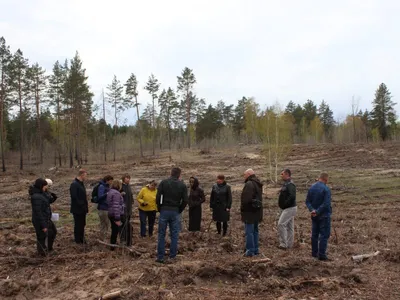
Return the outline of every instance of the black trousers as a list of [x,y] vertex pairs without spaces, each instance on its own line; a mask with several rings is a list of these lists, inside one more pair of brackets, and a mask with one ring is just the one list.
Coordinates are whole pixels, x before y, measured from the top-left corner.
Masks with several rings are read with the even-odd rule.
[[46,234],[45,231],[44,233],[39,223],[34,222],[33,224],[35,229],[37,240],[37,250],[40,255],[46,255],[48,252],[53,250],[53,244],[57,234],[57,230],[54,224],[50,219],[48,222],[47,230]]
[[[115,223],[116,221],[117,220],[113,217],[109,217],[111,225],[111,233],[110,244],[117,244],[117,239],[119,234],[120,234],[122,227],[123,226],[119,226]],[[113,246],[111,249],[112,250],[114,250]]]
[[144,211],[139,209],[140,227],[140,233],[141,237],[145,237],[146,235],[146,226],[148,220],[148,231],[150,238],[153,234],[155,221],[156,219],[156,211]]
[[222,223],[223,231],[223,235],[225,236],[227,232],[228,224],[228,222],[220,222],[216,222],[216,225],[218,234],[221,234],[221,223]]
[[201,227],[202,212],[202,208],[200,204],[199,206],[191,207],[189,209],[189,231],[193,231],[192,232],[196,231],[200,231]]
[[130,215],[126,216],[125,215],[121,216],[122,227],[121,230],[121,241],[127,242],[126,243],[127,246],[131,246],[132,244],[132,226],[130,222],[131,217]]
[[82,214],[73,214],[74,218],[74,239],[77,244],[82,244],[86,242],[84,236],[85,229],[86,223],[86,214],[84,213]]

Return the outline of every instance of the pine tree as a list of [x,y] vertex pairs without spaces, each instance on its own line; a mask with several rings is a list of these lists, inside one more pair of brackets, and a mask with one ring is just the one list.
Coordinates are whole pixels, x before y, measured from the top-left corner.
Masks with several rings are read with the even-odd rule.
[[387,140],[390,136],[390,126],[396,123],[396,114],[394,108],[395,104],[391,99],[391,94],[387,87],[384,83],[381,83],[375,93],[375,98],[373,102],[373,109],[371,113],[372,118],[374,127],[378,129],[380,137],[383,141]]
[[153,155],[155,155],[155,129],[156,125],[155,123],[156,113],[155,106],[155,102],[158,97],[157,93],[160,87],[160,84],[153,74],[151,74],[145,87],[145,91],[146,89],[152,97],[152,112],[151,121],[152,129],[153,151]]
[[114,129],[114,156],[113,160],[116,161],[116,138],[118,126],[118,118],[121,112],[125,111],[129,106],[129,101],[123,98],[123,87],[120,82],[115,75],[114,76],[113,80],[111,84],[107,86],[109,93],[107,93],[108,99],[108,101],[114,109],[114,116],[115,120]]
[[246,128],[246,118],[245,120],[246,107],[248,100],[246,97],[242,97],[242,99],[238,100],[238,103],[234,110],[234,115],[233,128],[234,132],[239,139],[241,135],[241,134]]
[[55,112],[56,120],[56,140],[55,155],[54,160],[56,165],[58,159],[59,166],[62,166],[61,148],[61,144],[60,131],[62,114],[63,110],[63,106],[65,102],[65,93],[67,74],[67,69],[58,62],[57,60],[55,64],[54,64],[52,73],[49,78],[49,89],[48,91],[50,99],[50,106],[54,108]]
[[20,133],[19,139],[20,155],[20,170],[23,170],[24,160],[24,141],[25,137],[24,134],[25,112],[24,110],[26,105],[25,101],[27,96],[29,87],[27,77],[28,68],[29,66],[28,61],[23,55],[23,53],[19,48],[13,56],[11,64],[11,74],[12,86],[17,96],[17,102],[19,106]]
[[313,101],[309,99],[306,102],[303,107],[303,112],[306,123],[306,125],[309,131],[310,131],[310,123],[314,120],[317,115],[317,108]]
[[332,130],[335,123],[333,116],[333,112],[330,108],[328,104],[323,100],[320,105],[318,109],[318,117],[320,121],[322,124],[325,137],[329,139],[327,140],[332,140]]
[[171,151],[171,137],[172,125],[171,123],[174,118],[179,105],[177,101],[177,98],[174,91],[169,87],[167,91],[163,90],[160,95],[159,97],[160,113],[161,117],[165,120],[165,124],[167,128],[168,134],[169,151],[170,149]]
[[182,72],[181,76],[177,76],[178,82],[178,91],[182,93],[183,101],[182,105],[185,105],[186,115],[187,138],[187,145],[189,149],[191,145],[191,132],[190,134],[191,126],[192,112],[193,108],[192,105],[194,101],[193,88],[196,81],[195,75],[194,75],[192,70],[186,67]]
[[0,36],[0,140],[2,163],[2,169],[4,173],[6,171],[5,156],[5,142],[6,138],[5,121],[6,116],[8,116],[8,111],[7,111],[11,87],[10,86],[10,70],[12,58],[11,52],[9,46],[7,46],[4,38]]
[[140,120],[139,110],[138,95],[138,89],[137,91],[138,82],[135,75],[132,73],[128,79],[125,85],[126,90],[125,91],[125,96],[134,101],[133,106],[131,103],[130,106],[136,107],[137,118],[137,122],[139,129],[140,154],[142,158],[143,157],[143,153],[142,138],[143,132]]
[[199,119],[196,125],[196,138],[199,142],[207,138],[215,138],[218,134],[220,129],[223,127],[222,116],[217,109],[210,104],[204,113]]
[[43,163],[43,150],[44,152],[43,146],[41,124],[41,116],[40,112],[41,108],[41,104],[44,99],[44,93],[47,87],[47,78],[45,75],[45,70],[41,67],[40,67],[38,63],[34,63],[28,70],[27,75],[29,82],[29,90],[33,97],[35,105],[36,115],[37,137],[38,138],[37,143],[37,147],[39,150],[40,165]]

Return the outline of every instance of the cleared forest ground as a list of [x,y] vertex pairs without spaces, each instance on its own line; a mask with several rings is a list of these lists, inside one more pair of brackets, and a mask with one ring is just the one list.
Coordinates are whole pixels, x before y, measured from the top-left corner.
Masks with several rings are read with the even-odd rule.
[[[279,214],[276,194],[279,187],[268,181],[261,146],[244,147],[201,154],[196,150],[173,154],[165,153],[155,158],[126,160],[119,163],[85,165],[89,173],[89,185],[108,173],[117,177],[127,172],[133,176],[132,184],[135,192],[150,179],[159,180],[167,176],[172,166],[176,165],[182,168],[185,182],[192,175],[197,176],[208,195],[217,174],[224,173],[232,186],[234,201],[228,237],[223,239],[217,235],[207,202],[203,207],[202,232],[193,237],[187,230],[187,211],[183,217],[183,231],[180,237],[178,262],[159,266],[155,262],[156,238],[138,239],[139,222],[136,204],[134,219],[134,253],[121,249],[114,252],[97,243],[98,217],[94,205],[90,208],[87,230],[88,246],[75,246],[72,241],[72,218],[69,213],[69,199],[68,188],[76,170],[62,168],[52,172],[38,170],[1,174],[0,209],[0,299],[98,299],[106,293],[121,290],[123,299],[400,299],[400,143],[380,145],[324,145],[312,146],[294,145],[284,165],[292,170],[298,193],[298,214],[296,220],[296,245],[291,251],[278,251],[276,224]],[[53,189],[59,196],[52,211],[60,213],[60,221],[56,223],[59,232],[55,243],[56,255],[43,259],[35,257],[35,235],[30,221],[31,211],[27,190],[29,184],[40,175],[54,180]],[[310,256],[310,218],[304,204],[305,193],[321,170],[329,173],[333,204],[332,234],[329,246],[330,263],[315,261]],[[243,183],[242,172],[251,166],[266,184],[264,188],[265,218],[260,228],[261,257],[256,259],[269,258],[271,262],[259,262],[243,257],[244,243],[243,226],[240,221],[239,200]],[[360,263],[353,262],[350,256],[377,251],[381,254]]]

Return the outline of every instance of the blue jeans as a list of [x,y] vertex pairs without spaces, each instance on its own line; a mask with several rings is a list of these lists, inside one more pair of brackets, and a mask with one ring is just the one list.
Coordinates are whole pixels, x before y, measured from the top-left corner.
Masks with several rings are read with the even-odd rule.
[[255,224],[249,224],[245,223],[246,246],[246,256],[251,256],[260,254],[259,253],[259,237],[258,222],[253,223]]
[[317,216],[312,218],[312,235],[311,239],[312,243],[312,256],[318,258],[323,259],[327,258],[326,252],[327,248],[328,240],[330,236],[331,228],[331,220],[330,216]]
[[180,229],[180,216],[179,212],[175,211],[161,210],[159,218],[158,233],[157,260],[164,260],[165,250],[165,241],[167,226],[169,226],[171,242],[170,247],[170,258],[175,258],[177,254],[178,242],[179,235]]
[[140,233],[141,237],[146,237],[146,231],[147,219],[148,221],[148,231],[150,238],[153,234],[153,231],[156,218],[156,211],[144,211],[140,209],[139,208],[140,228]]

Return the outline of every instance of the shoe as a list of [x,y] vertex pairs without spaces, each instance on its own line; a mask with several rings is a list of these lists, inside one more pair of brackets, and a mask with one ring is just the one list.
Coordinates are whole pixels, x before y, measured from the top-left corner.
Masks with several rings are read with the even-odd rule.
[[288,248],[282,245],[280,245],[279,244],[278,249],[284,250],[288,250],[286,249]]
[[244,255],[246,257],[252,257],[255,255],[249,251],[246,251]]
[[333,260],[325,256],[326,257],[319,257],[318,259],[321,261],[327,261],[325,262],[333,261]]
[[164,264],[164,260],[162,259],[157,259],[155,262],[162,264]]

